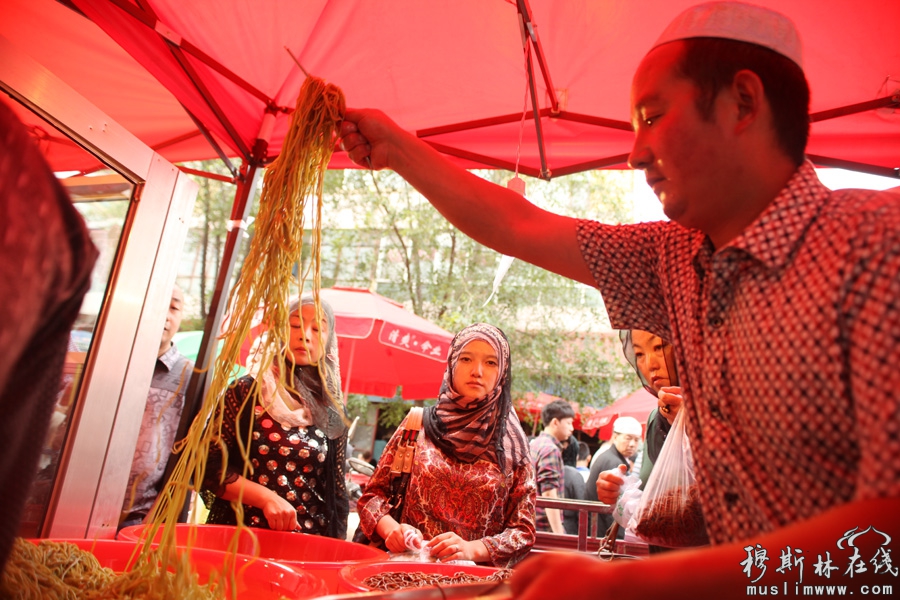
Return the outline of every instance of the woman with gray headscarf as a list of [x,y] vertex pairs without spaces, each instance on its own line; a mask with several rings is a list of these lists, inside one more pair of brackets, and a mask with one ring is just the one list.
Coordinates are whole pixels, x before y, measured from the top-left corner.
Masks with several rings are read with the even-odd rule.
[[[344,482],[348,428],[341,392],[334,316],[330,305],[320,300],[321,313],[312,296],[307,295],[290,306],[290,338],[282,356],[261,374],[259,362],[251,365],[249,374],[240,378],[227,390],[223,405],[224,412],[220,442],[210,448],[202,494],[210,509],[207,524],[237,524],[238,518],[234,507],[239,497],[244,525],[283,531],[295,531],[345,539],[350,499]],[[245,459],[241,449],[245,449],[251,469],[245,473]]]

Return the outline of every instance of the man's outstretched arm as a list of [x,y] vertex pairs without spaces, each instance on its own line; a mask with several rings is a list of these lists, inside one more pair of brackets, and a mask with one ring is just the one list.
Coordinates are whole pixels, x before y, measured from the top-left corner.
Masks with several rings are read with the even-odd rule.
[[347,110],[343,124],[341,145],[356,164],[375,169],[389,168],[395,171],[426,197],[447,220],[474,240],[503,254],[510,255],[582,283],[594,286],[594,281],[582,257],[575,233],[576,219],[549,212],[537,207],[515,192],[482,179],[457,166],[427,144],[401,128],[381,112],[373,110]]

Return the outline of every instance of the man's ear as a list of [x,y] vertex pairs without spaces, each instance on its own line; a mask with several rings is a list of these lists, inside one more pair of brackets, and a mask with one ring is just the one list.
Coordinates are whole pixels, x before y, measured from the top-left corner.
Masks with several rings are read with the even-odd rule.
[[758,75],[752,71],[746,69],[738,71],[735,75],[731,85],[730,91],[737,108],[736,134],[745,130],[757,120],[763,105],[766,101],[764,87]]

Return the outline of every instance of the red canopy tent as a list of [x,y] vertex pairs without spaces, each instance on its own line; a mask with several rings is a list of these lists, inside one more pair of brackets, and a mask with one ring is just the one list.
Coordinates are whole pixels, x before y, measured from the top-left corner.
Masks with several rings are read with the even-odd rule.
[[[674,16],[697,0],[610,0],[598,3],[566,0],[460,0],[453,2],[329,0],[191,0],[3,0],[0,16],[0,52],[7,43],[25,52],[172,163],[219,157],[227,163],[238,186],[231,220],[245,220],[256,172],[277,156],[304,75],[295,59],[309,72],[342,87],[350,106],[379,108],[465,166],[495,166],[546,177],[601,167],[622,167],[632,141],[628,98],[632,73],[654,40]],[[900,39],[896,34],[900,3],[881,0],[755,0],[788,14],[799,27],[805,48],[805,68],[812,90],[812,131],[808,152],[819,165],[842,166],[900,178]],[[220,318],[241,230],[234,228],[227,242],[211,312]],[[73,155],[50,135],[47,144],[54,169],[90,170],[101,165]],[[346,155],[336,152],[331,166],[348,166]]]
[[[697,0],[610,0],[598,3],[566,0],[459,0],[451,3],[414,0],[371,1],[211,0],[4,0],[0,9],[0,56],[9,45],[26,53],[171,162],[219,157],[229,165],[237,190],[231,220],[241,223],[246,217],[256,172],[277,156],[304,75],[295,59],[309,72],[342,87],[350,106],[379,108],[464,166],[520,167],[521,173],[546,177],[601,167],[622,168],[633,139],[629,123],[629,87],[637,64],[668,21]],[[839,166],[900,178],[900,39],[896,34],[900,3],[881,0],[754,0],[785,13],[796,22],[804,43],[804,65],[811,87],[812,129],[808,153],[818,165]],[[235,260],[241,228],[229,233],[199,360],[210,354]],[[45,148],[55,169],[92,170],[102,165],[51,132],[44,131]],[[348,166],[346,155],[336,151],[331,167]],[[26,110],[22,112],[37,128],[46,125]]]
[[321,296],[333,307],[336,323],[335,328],[338,338],[342,383],[345,392],[393,397],[399,385],[404,399],[436,398],[440,388],[453,334],[405,309],[402,305],[388,298],[363,289],[335,287],[321,290]]
[[618,399],[611,404],[590,414],[583,417],[581,427],[583,431],[592,435],[597,434],[600,439],[609,440],[612,435],[612,429],[615,419],[625,416],[636,418],[642,425],[645,434],[646,432],[646,420],[650,413],[657,405],[657,397],[653,395],[643,387],[631,393]]
[[[85,17],[52,0],[4,0],[0,34],[23,49],[171,162],[224,156],[263,165],[277,155],[303,75],[285,47],[311,72],[343,88],[350,106],[378,107],[467,166],[513,167],[520,155],[522,173],[549,176],[601,166],[621,167],[631,143],[628,108],[629,82],[639,60],[668,21],[695,0],[612,0],[598,3],[563,0],[461,0],[454,2],[327,0],[257,2],[242,0],[69,0]],[[806,71],[812,87],[813,128],[809,151],[822,166],[863,162],[858,168],[896,177],[900,159],[900,40],[896,35],[900,3],[881,0],[756,0],[788,14],[799,26],[804,43]],[[520,24],[524,25],[530,58],[527,69]],[[337,152],[332,166],[347,166],[346,156]],[[65,166],[61,149],[57,168],[85,168],[79,163]],[[533,120],[531,99],[535,99],[541,119]],[[523,109],[525,114],[522,148],[518,148]]]
[[558,400],[563,400],[569,403],[575,412],[574,425],[576,429],[582,429],[581,422],[581,416],[578,403],[568,401],[563,398],[549,394],[542,391],[535,394],[529,391],[521,397],[514,400],[514,407],[520,419],[524,422],[531,422],[531,428],[530,434],[535,435],[541,431],[541,413],[543,408],[551,402]]

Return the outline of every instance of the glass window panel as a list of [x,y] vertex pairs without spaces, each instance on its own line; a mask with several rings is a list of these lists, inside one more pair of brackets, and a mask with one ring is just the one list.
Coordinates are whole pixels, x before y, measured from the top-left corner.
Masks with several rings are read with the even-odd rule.
[[[83,217],[99,253],[92,275],[91,284],[69,338],[69,345],[53,412],[37,470],[33,480],[20,524],[19,535],[23,537],[37,537],[41,535],[60,465],[78,399],[84,366],[90,354],[96,325],[106,293],[112,269],[121,246],[122,236],[131,202],[134,185],[120,174],[100,166],[96,159],[78,146],[52,125],[37,115],[13,103],[13,108],[29,129],[51,167],[64,163],[90,165],[91,172],[56,172],[57,177],[68,192],[77,210]],[[80,152],[84,159],[73,158]]]

